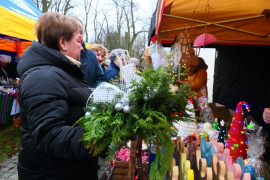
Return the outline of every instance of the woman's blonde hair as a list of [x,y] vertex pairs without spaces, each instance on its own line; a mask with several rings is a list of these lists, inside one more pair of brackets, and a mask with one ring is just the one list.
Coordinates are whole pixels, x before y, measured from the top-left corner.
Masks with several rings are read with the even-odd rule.
[[89,49],[95,51],[93,52],[98,52],[99,50],[105,55],[107,52],[108,51],[103,45],[99,44],[92,44]]
[[60,50],[59,45],[59,41],[61,37],[63,37],[68,41],[72,40],[73,34],[78,28],[82,26],[80,22],[75,18],[71,16],[62,15],[56,12],[49,12],[41,15],[38,20],[35,26],[36,33],[39,44],[40,43],[45,46],[56,50]]

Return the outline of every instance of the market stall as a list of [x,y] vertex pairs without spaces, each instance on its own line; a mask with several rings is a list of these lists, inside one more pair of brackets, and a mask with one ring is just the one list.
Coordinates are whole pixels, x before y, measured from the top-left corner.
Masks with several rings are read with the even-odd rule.
[[[149,45],[153,45],[158,44],[169,47],[173,46],[174,51],[179,40],[182,48],[184,37],[190,48],[196,47],[199,48],[216,48],[216,56],[214,74],[213,97],[213,102],[223,105],[223,108],[234,110],[234,116],[240,111],[237,104],[245,100],[250,105],[250,111],[243,110],[244,116],[252,115],[252,119],[261,126],[270,135],[270,125],[263,122],[262,115],[263,108],[270,106],[269,85],[270,76],[268,72],[270,53],[270,23],[269,19],[270,1],[264,0],[255,2],[250,0],[246,1],[198,1],[176,0],[159,0],[157,4],[157,8],[152,18],[151,26],[149,32]],[[240,144],[234,143],[230,143],[235,146],[230,146],[229,151],[233,150],[241,146]],[[234,125],[242,122],[238,120],[236,124],[233,119],[239,119],[239,117],[232,117],[229,124],[234,124]],[[202,45],[197,45],[196,40],[200,37],[204,37],[201,41]],[[207,36],[215,37],[210,43],[207,43],[208,39]],[[237,131],[238,128],[233,128],[229,126],[230,131]],[[238,131],[245,134],[246,130]],[[243,141],[242,146],[247,143]],[[238,134],[233,137],[240,137]],[[239,175],[234,174],[234,178]],[[211,172],[215,172],[214,168]]]
[[21,0],[17,1],[5,0],[0,2],[0,17],[1,15],[0,24],[0,50],[15,52],[17,53],[17,56],[20,56],[25,49],[31,45],[31,41],[35,39],[34,30],[34,24],[37,19],[42,13],[31,0]]
[[20,0],[18,1],[4,0],[0,2],[0,44],[1,66],[1,73],[2,75],[0,88],[1,92],[0,97],[1,117],[0,124],[9,124],[12,120],[12,115],[16,115],[20,112],[16,96],[16,87],[18,82],[18,78],[16,84],[16,77],[18,77],[16,70],[16,66],[19,59],[25,49],[31,45],[31,41],[35,39],[34,30],[34,25],[36,20],[42,13],[31,0]]

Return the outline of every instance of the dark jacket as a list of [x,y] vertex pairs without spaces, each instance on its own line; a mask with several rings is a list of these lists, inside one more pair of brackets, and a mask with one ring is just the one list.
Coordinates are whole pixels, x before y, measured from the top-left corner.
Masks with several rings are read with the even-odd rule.
[[94,88],[100,83],[106,81],[106,80],[97,61],[96,56],[96,54],[91,50],[89,50],[85,48],[85,44],[83,44],[83,47],[84,49],[81,54],[81,59],[80,59],[82,70],[83,71],[86,82],[92,87]]
[[22,180],[42,180],[52,180],[97,179],[97,172],[98,162],[97,157],[90,157],[89,150],[85,149],[83,145],[80,141],[83,129],[79,126],[71,127],[78,119],[84,115],[83,109],[90,94],[89,86],[83,80],[83,74],[80,68],[72,63],[60,52],[43,46],[39,43],[34,41],[31,46],[23,54],[17,68],[20,79],[19,89],[18,93],[21,110],[21,114],[22,126],[21,125],[22,135],[21,140],[22,146],[19,154],[18,167],[19,179]]
[[110,65],[107,69],[104,74],[107,81],[109,81],[113,79],[114,81],[117,75],[118,77],[119,75],[120,68],[114,63],[114,62],[113,60]]

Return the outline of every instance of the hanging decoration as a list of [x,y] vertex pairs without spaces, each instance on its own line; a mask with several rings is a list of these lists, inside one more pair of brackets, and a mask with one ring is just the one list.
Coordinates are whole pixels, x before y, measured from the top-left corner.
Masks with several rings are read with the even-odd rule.
[[195,52],[195,50],[191,47],[190,46],[191,43],[190,36],[187,30],[185,32],[178,35],[177,38],[178,42],[180,43],[181,53],[182,54],[180,60],[179,64],[193,65],[197,65],[198,63],[198,56],[199,52]]
[[204,33],[200,35],[194,40],[193,46],[196,47],[198,47],[205,46],[212,43],[216,41],[216,37],[213,35],[208,33]]
[[179,65],[182,54],[180,41],[177,41],[173,46],[173,52],[174,50],[173,55],[173,61],[174,59],[173,63],[174,61],[173,65],[174,63],[174,68],[177,68],[178,64]]
[[232,156],[233,162],[236,162],[237,157],[243,157],[243,159],[246,159],[247,157],[247,141],[246,137],[245,132],[243,129],[244,123],[244,113],[243,108],[244,108],[249,112],[250,110],[248,105],[247,102],[243,101],[242,101],[240,102],[239,102],[236,108],[234,116],[232,120],[232,122],[228,137],[228,140],[226,144],[226,148],[230,149],[230,155]]

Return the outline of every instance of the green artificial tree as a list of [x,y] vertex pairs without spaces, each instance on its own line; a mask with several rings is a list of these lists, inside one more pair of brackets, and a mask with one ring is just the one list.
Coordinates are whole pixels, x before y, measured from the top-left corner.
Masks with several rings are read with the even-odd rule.
[[216,117],[213,124],[213,129],[216,130],[218,130],[218,119]]

